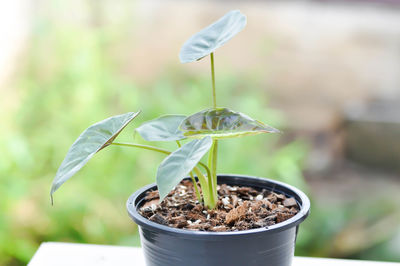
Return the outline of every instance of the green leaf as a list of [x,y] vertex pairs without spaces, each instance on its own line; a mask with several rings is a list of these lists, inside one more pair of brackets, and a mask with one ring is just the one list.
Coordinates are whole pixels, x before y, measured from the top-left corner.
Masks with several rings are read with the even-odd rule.
[[242,14],[239,10],[234,10],[229,12],[217,21],[202,30],[194,35],[184,43],[182,47],[179,55],[181,63],[186,63],[191,62],[202,59],[204,57],[215,51],[215,50],[223,45],[238,33],[245,27],[246,23],[246,16]]
[[186,117],[187,116],[181,115],[165,115],[153,120],[144,123],[139,127],[135,130],[147,141],[171,141],[184,139],[183,133],[179,130],[179,126]]
[[205,154],[210,149],[212,144],[212,139],[209,137],[198,140],[194,140],[187,143],[165,158],[160,165],[158,169],[157,174],[156,181],[160,196],[160,203],[176,185],[178,185],[181,180],[187,176],[198,163]]
[[212,108],[201,111],[186,118],[182,123],[180,129],[184,132],[184,136],[191,138],[201,138],[205,136],[209,136],[215,139],[230,138],[263,133],[279,133],[280,131],[261,122],[251,118],[248,116],[239,112],[233,111],[227,108]]
[[97,123],[91,126],[84,131],[72,145],[68,151],[66,156],[60,166],[53,181],[51,191],[51,195],[64,183],[83,167],[92,157],[97,152],[111,144],[118,135],[140,112],[130,112],[128,113],[111,117]]

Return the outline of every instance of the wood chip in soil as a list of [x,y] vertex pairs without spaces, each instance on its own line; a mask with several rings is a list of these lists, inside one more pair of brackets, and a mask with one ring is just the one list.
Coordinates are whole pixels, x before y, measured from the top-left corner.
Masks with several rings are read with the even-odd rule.
[[230,231],[238,231],[266,227],[282,222],[292,217],[298,213],[299,207],[295,199],[286,197],[285,195],[266,190],[260,191],[250,187],[242,187],[223,184],[217,186],[218,194],[218,200],[217,207],[212,210],[205,208],[202,204],[198,202],[195,193],[192,182],[184,179],[160,204],[159,201],[158,191],[151,191],[146,194],[145,201],[139,211],[141,215],[154,222],[176,228],[181,228],[191,230],[219,232]]

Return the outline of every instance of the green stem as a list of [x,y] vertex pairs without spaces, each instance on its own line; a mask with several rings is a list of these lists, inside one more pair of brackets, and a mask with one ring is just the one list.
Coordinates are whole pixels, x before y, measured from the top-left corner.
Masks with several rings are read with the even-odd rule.
[[192,180],[196,195],[199,202],[202,202],[201,194],[200,194],[198,186],[196,181],[194,177],[192,172],[190,172],[190,176]]
[[216,186],[214,182],[214,169],[213,165],[214,161],[214,154],[213,150],[215,149],[215,142],[213,139],[213,144],[209,152],[208,161],[208,168],[209,168],[211,173],[209,177],[208,175],[209,185],[208,183],[210,192],[213,196],[214,201],[217,201],[217,193],[215,193],[216,191]]
[[[209,153],[208,163],[208,167],[211,168],[211,173],[208,173],[208,186],[210,193],[210,199],[212,202],[212,207],[213,209],[216,205],[218,199],[217,188],[217,175],[216,171],[217,165],[217,158],[218,142],[217,140],[213,140],[213,144],[210,152]],[[211,68],[212,88],[213,106],[215,108],[217,107],[216,96],[215,75],[214,60],[214,54],[213,52],[210,54]]]
[[[167,150],[152,146],[139,144],[129,143],[118,143],[114,142],[110,144],[113,145],[130,147],[133,147],[145,149],[154,151],[166,154],[168,155],[173,153]],[[210,169],[204,163],[200,162],[198,164],[202,166],[206,171],[209,176],[210,173]]]
[[215,207],[215,203],[211,201],[210,200],[210,192],[208,189],[207,179],[206,178],[201,172],[198,168],[199,167],[194,167],[193,171],[195,172],[199,180],[202,190],[204,201],[205,206],[211,209],[212,209]]
[[114,142],[110,144],[112,145],[123,146],[129,147],[133,147],[145,149],[154,151],[166,154],[168,155],[172,153],[171,152],[157,147],[146,145],[130,143],[116,143]]
[[213,103],[213,107],[215,108],[217,107],[216,100],[216,93],[215,82],[215,78],[214,61],[214,55],[213,51],[210,55],[211,61],[211,68],[212,84],[212,89]]
[[207,185],[209,185],[205,188],[208,189],[209,197],[209,205],[214,206],[212,207],[209,206],[207,207],[214,208],[216,201],[214,195],[213,178],[212,173],[209,175],[207,175]]
[[217,162],[218,144],[218,140],[214,139],[216,140],[213,140],[212,155],[212,167],[211,167],[213,187],[214,197],[216,201],[218,200],[217,183]]
[[208,166],[211,172],[211,178],[209,178],[210,182],[209,187],[210,185],[210,190],[213,195],[213,199],[214,199],[216,203],[218,201],[217,184],[217,159],[218,141],[213,139],[213,143],[209,153],[208,162]]

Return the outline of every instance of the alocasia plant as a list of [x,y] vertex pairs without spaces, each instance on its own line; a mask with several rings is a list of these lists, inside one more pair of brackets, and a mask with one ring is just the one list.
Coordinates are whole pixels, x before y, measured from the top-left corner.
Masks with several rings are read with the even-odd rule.
[[[186,177],[191,176],[198,200],[209,208],[215,208],[217,201],[217,163],[218,141],[225,138],[232,138],[263,133],[276,133],[280,131],[242,113],[225,108],[217,107],[215,83],[214,58],[214,51],[228,41],[246,26],[246,18],[238,9],[229,12],[220,19],[194,35],[184,43],[179,56],[182,63],[197,61],[209,55],[211,63],[211,83],[213,103],[212,107],[189,116],[181,115],[166,115],[144,123],[135,129],[145,141],[175,141],[179,148],[172,152],[153,146],[130,143],[119,143],[114,141],[118,135],[140,112],[133,112],[115,116],[104,120],[93,125],[84,131],[70,148],[64,160],[58,170],[51,189],[51,198],[55,191],[85,165],[92,157],[96,153],[110,145],[115,145],[145,149],[163,153],[167,155],[158,168],[156,180],[161,202],[170,191]],[[208,152],[208,160],[207,164],[201,162],[202,157]],[[201,191],[198,187],[195,176],[200,184]],[[181,141],[190,140],[183,144]]]

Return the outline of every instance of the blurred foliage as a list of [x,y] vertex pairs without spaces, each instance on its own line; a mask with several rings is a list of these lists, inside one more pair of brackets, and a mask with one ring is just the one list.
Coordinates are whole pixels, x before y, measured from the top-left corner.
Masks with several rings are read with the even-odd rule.
[[[172,67],[162,76],[157,77],[150,83],[137,86],[134,77],[127,77],[117,71],[123,66],[113,58],[113,47],[124,40],[122,36],[94,27],[67,27],[39,21],[36,25],[24,63],[16,82],[18,89],[18,108],[1,112],[0,151],[0,212],[0,265],[22,265],[29,261],[42,241],[57,241],[125,245],[139,245],[137,228],[125,212],[125,202],[131,193],[142,186],[155,181],[156,168],[163,156],[146,151],[115,147],[110,147],[100,153],[60,190],[55,193],[55,207],[50,205],[49,190],[54,175],[69,147],[81,132],[90,125],[109,116],[130,111],[142,110],[140,117],[125,130],[118,139],[124,141],[132,141],[134,127],[145,121],[166,113],[191,114],[211,105],[210,78],[207,73],[189,74],[182,65]],[[301,164],[307,150],[305,144],[300,141],[293,142],[280,140],[280,136],[265,135],[221,142],[220,163],[219,172],[246,174],[278,178],[301,187],[305,187],[301,171]],[[226,73],[217,77],[218,95],[220,104],[248,114],[279,128],[284,129],[282,114],[266,107],[268,98],[265,93],[257,88],[255,81],[248,77]],[[176,148],[170,144],[162,144],[167,148]],[[143,142],[137,135],[134,141]],[[278,145],[283,148],[276,151]]]
[[[45,16],[39,14],[39,20],[35,21],[28,49],[22,61],[23,66],[14,83],[16,97],[2,97],[0,117],[0,259],[0,265],[26,265],[42,241],[56,241],[124,245],[139,245],[137,227],[129,218],[125,209],[125,202],[131,193],[144,185],[155,181],[156,167],[164,157],[160,154],[119,147],[110,147],[99,153],[74,177],[55,193],[55,206],[51,207],[49,193],[52,180],[69,147],[82,131],[90,125],[107,117],[130,111],[142,110],[141,115],[119,136],[117,140],[143,142],[140,137],[133,135],[133,129],[141,123],[167,113],[188,115],[209,107],[211,102],[211,83],[208,71],[195,73],[188,71],[186,66],[175,61],[166,63],[165,71],[146,82],[139,82],[134,73],[130,76],[128,66],[141,61],[126,62],[130,49],[135,49],[134,40],[127,40],[132,24],[131,18],[109,15],[114,21],[106,26],[101,26],[101,16],[93,15],[85,23],[58,23],[57,15]],[[313,201],[311,215],[301,226],[295,254],[309,256],[328,256],[399,261],[400,233],[392,234],[393,230],[386,230],[398,225],[399,218],[391,214],[399,213],[397,204],[381,199],[374,206],[368,200],[363,203],[350,203],[344,206]],[[306,141],[291,139],[290,134],[273,134],[220,141],[219,173],[234,173],[268,177],[284,181],[309,192],[302,173],[303,166],[308,150]],[[289,131],[282,113],[268,107],[269,99],[265,89],[259,87],[259,79],[265,77],[249,73],[234,73],[234,67],[217,64],[217,98],[219,104],[247,114],[284,131]],[[176,149],[174,145],[163,142],[162,147]],[[57,14],[65,14],[59,10],[69,10],[62,6],[57,6]],[[129,9],[126,2],[118,7]],[[54,5],[61,5],[61,1],[53,1]],[[96,5],[90,5],[89,10],[94,8],[96,12]],[[6,106],[5,101],[16,101]]]
[[346,204],[338,204],[326,202],[322,200],[318,202],[312,202],[312,209],[310,217],[304,222],[300,228],[296,248],[296,254],[303,256],[328,257],[372,260],[379,261],[392,261],[396,262],[400,261],[400,237],[399,224],[400,216],[398,203],[392,201],[387,197],[372,200],[358,201],[351,201]]

